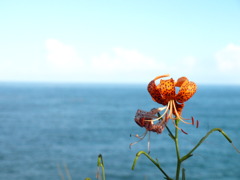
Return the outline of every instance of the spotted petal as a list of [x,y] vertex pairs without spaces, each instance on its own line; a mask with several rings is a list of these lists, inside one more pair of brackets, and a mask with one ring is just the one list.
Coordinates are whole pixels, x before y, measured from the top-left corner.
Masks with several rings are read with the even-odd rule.
[[181,87],[181,86],[185,81],[189,81],[188,80],[186,77],[183,77],[179,78],[175,84],[176,87]]
[[175,97],[175,88],[174,81],[171,77],[171,79],[165,80],[161,80],[160,83],[160,90],[162,97],[168,101],[174,99]]
[[188,100],[194,95],[197,89],[197,85],[193,82],[186,80],[182,83],[182,84],[178,93],[176,96],[176,101],[180,103],[186,102]]
[[167,103],[167,102],[162,96],[159,89],[157,87],[154,80],[152,80],[148,85],[148,92],[149,92],[151,96],[154,101],[163,105],[166,105]]

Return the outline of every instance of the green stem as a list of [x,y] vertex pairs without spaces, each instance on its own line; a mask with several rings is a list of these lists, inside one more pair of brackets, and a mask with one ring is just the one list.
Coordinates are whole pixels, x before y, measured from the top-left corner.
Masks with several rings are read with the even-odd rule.
[[103,159],[101,154],[99,154],[97,164],[97,166],[102,168],[102,180],[105,180],[105,173],[104,166]]
[[166,128],[169,133],[169,135],[174,141],[175,138],[171,131],[168,127],[167,125]]
[[183,167],[182,172],[182,180],[185,180],[185,169]]
[[175,123],[176,127],[175,128],[175,137],[174,139],[176,151],[177,159],[177,163],[176,176],[176,180],[180,180],[179,179],[181,164],[182,160],[181,162],[179,147],[178,136],[178,131],[179,131],[177,127],[178,127],[179,120],[176,120]]
[[205,141],[210,134],[216,131],[218,131],[230,142],[228,143],[232,143],[232,141],[222,129],[218,128],[215,128],[211,130],[197,143],[197,145],[184,156],[181,158],[181,162],[182,162],[192,156],[192,153]]
[[167,180],[172,180],[161,167],[160,164],[153,159],[152,158],[149,154],[143,151],[140,151],[137,153],[132,166],[132,169],[133,171],[136,165],[136,163],[141,154],[145,155],[159,170],[163,173]]

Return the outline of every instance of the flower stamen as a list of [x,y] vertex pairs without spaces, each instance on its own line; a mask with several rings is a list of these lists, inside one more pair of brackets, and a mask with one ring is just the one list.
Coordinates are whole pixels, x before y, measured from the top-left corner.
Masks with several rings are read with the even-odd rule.
[[162,110],[166,109],[164,113],[159,117],[155,119],[144,120],[147,121],[151,121],[152,122],[157,121],[163,118],[164,116],[167,112],[169,107],[169,102],[167,108],[166,106],[162,108],[158,108],[157,110],[160,110],[158,112]]
[[189,134],[183,130],[183,129],[178,127],[178,125],[177,127],[173,118],[172,121],[172,122],[177,129],[182,131],[184,134]]
[[173,119],[172,114],[173,114],[172,107],[172,100],[169,101],[170,106],[170,110],[168,118]]
[[200,127],[199,126],[199,121],[197,119],[196,128]]
[[[187,124],[193,124],[188,122],[187,122],[182,119],[185,119],[181,117],[178,112],[176,108],[175,102],[172,100],[173,101],[172,104],[173,102],[174,111],[176,115],[176,118],[183,122]],[[188,120],[190,119],[186,119],[184,120]]]
[[148,136],[148,154],[150,154],[150,135],[151,133],[149,131]]
[[133,147],[133,145],[138,143],[139,142],[144,139],[148,132],[148,130],[146,130],[143,135],[140,136],[137,134],[134,136],[139,139],[139,140],[130,144],[129,146],[130,150],[132,145]]

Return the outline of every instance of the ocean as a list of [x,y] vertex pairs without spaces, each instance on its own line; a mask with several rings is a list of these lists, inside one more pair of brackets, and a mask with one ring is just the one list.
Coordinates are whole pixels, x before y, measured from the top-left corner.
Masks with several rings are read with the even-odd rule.
[[[144,156],[140,157],[134,170],[130,170],[137,151],[148,151],[148,137],[129,148],[129,144],[138,140],[132,135],[144,133],[144,129],[138,126],[133,120],[137,109],[148,110],[162,106],[153,102],[146,89],[146,85],[120,84],[71,84],[43,83],[0,83],[0,180],[60,180],[64,179],[81,180],[88,177],[96,180],[97,164],[97,156],[102,153],[107,180],[147,180],[164,179],[160,171]],[[240,148],[240,86],[221,86],[199,85],[198,91],[190,100],[186,102],[183,111],[183,118],[194,118],[199,121],[199,128],[180,122],[180,127],[189,134],[180,133],[179,142],[181,155],[185,154],[192,149],[199,140],[212,128],[222,128],[228,135],[236,147]],[[195,180],[240,180],[240,155],[219,132],[214,132],[204,142],[182,166],[186,173],[186,179]],[[162,167],[171,178],[175,176],[176,158],[174,145],[166,130],[161,134],[151,133],[150,141],[151,143],[150,154],[153,158],[158,160]],[[172,131],[174,127],[170,120],[168,126]]]

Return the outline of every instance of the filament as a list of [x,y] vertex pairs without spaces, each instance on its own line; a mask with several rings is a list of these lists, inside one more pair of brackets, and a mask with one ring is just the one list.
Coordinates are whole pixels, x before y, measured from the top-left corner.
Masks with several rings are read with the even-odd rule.
[[146,130],[140,137],[137,133],[135,136],[136,137],[142,140],[145,136],[146,136],[147,132]]
[[129,147],[131,150],[131,146],[138,143],[139,142],[144,139],[145,136],[147,135],[148,131],[147,129],[144,134],[140,136],[138,134],[134,136],[140,139],[139,140],[135,142],[130,144]]
[[150,154],[150,133],[149,131],[148,140],[148,154]]
[[[174,111],[176,115],[177,118],[181,121],[187,124],[193,124],[188,122],[187,122],[182,119],[185,119],[181,117],[177,111],[176,106],[174,101],[172,100],[173,101],[172,104],[173,102]],[[184,120],[188,120],[190,119],[186,119]]]
[[173,119],[172,116],[172,101],[169,101],[170,107],[169,108],[169,112],[170,110],[168,118]]
[[148,120],[144,120],[147,121],[152,121],[153,122],[159,120],[164,117],[164,116],[167,112],[169,108],[169,104],[168,102],[168,106],[163,108],[158,108],[158,111],[160,109],[161,110],[166,109],[164,113],[159,117],[155,119],[151,120],[152,119]]

